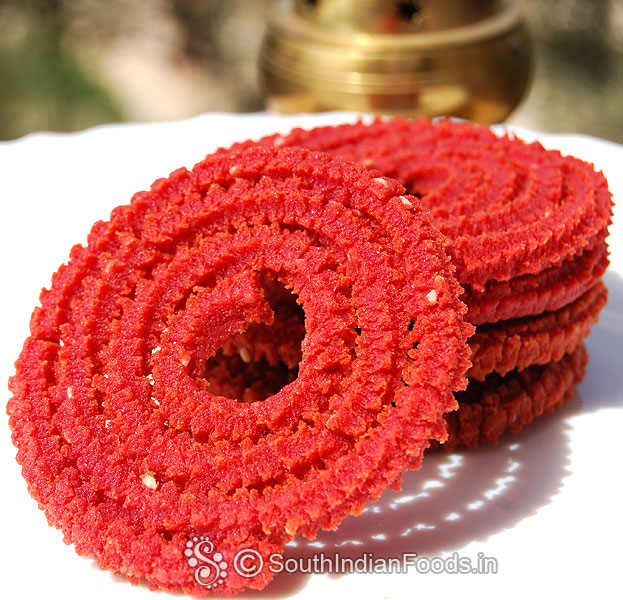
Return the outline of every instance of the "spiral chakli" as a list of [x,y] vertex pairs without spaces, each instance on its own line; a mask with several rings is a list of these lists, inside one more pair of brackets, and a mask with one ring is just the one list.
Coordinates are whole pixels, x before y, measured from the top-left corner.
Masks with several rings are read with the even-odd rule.
[[[459,443],[471,446],[494,442],[506,429],[516,431],[536,417],[550,411],[572,396],[573,387],[583,377],[586,353],[579,349],[607,300],[607,291],[600,280],[608,265],[606,238],[611,216],[612,199],[604,175],[585,162],[510,136],[499,136],[486,127],[470,123],[441,120],[391,118],[304,130],[298,128],[285,135],[274,134],[257,141],[240,142],[234,148],[258,145],[272,147],[298,146],[337,155],[399,180],[431,212],[434,222],[449,239],[448,249],[464,292],[461,298],[467,306],[466,320],[478,327],[469,342],[472,352],[468,391],[457,396],[461,409],[449,415],[449,442],[443,447],[449,451]],[[581,364],[582,368],[566,369],[560,365]],[[500,389],[499,399],[491,401],[495,389]],[[550,390],[545,403],[543,390]]]
[[432,121],[426,119],[410,120],[396,119],[321,127],[310,130],[296,129],[284,136],[275,134],[254,142],[237,143],[234,148],[258,144],[265,146],[297,146],[329,153],[380,171],[385,175],[397,179],[430,210],[435,223],[450,242],[448,251],[457,270],[457,278],[466,290],[463,299],[468,307],[468,320],[475,325],[556,310],[578,298],[598,281],[608,265],[605,239],[610,221],[612,202],[605,177],[583,161],[546,150],[538,143],[529,144],[512,137],[499,137],[486,127],[446,120]]
[[[300,533],[313,538],[318,528],[335,528],[346,515],[358,513],[388,487],[397,487],[404,469],[418,467],[429,440],[445,440],[444,413],[457,407],[451,391],[464,388],[469,351],[465,341],[473,329],[462,320],[465,309],[442,238],[418,203],[398,182],[329,156],[301,150],[256,148],[205,159],[190,171],[180,169],[112,212],[110,220],[93,225],[86,247],[74,246],[69,263],[60,267],[33,314],[30,333],[17,362],[8,409],[18,459],[32,496],[80,554],[94,556],[99,565],[156,588],[199,594],[209,592],[206,582],[220,593],[233,594],[245,587],[262,588],[273,575],[266,568],[250,579],[232,569],[239,549],[251,549],[266,558]],[[220,352],[230,361],[237,357],[252,370],[256,360],[293,362],[298,355],[265,342],[276,313],[294,310],[282,301],[289,296],[305,314],[298,372],[279,389],[252,390],[242,398],[216,394],[211,372],[228,366],[223,361],[209,362]],[[207,547],[216,552],[200,563]]]

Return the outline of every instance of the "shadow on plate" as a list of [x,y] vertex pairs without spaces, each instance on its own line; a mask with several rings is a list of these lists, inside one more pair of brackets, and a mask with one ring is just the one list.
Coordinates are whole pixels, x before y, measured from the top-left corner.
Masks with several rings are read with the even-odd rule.
[[[399,557],[405,553],[415,553],[419,556],[437,556],[443,552],[452,552],[475,540],[485,540],[490,536],[512,526],[550,502],[568,473],[569,451],[565,419],[582,411],[582,399],[577,395],[557,413],[534,422],[520,434],[504,436],[498,445],[471,450],[465,449],[448,454],[433,450],[425,456],[422,468],[405,474],[401,493],[386,491],[376,503],[368,505],[359,517],[347,517],[335,532],[320,531],[315,541],[299,539],[287,545],[284,560],[295,559],[306,568],[315,555],[356,559],[371,552],[376,557]],[[242,597],[273,598],[289,596],[304,586],[308,576],[298,573],[281,573],[262,593],[246,592]]]

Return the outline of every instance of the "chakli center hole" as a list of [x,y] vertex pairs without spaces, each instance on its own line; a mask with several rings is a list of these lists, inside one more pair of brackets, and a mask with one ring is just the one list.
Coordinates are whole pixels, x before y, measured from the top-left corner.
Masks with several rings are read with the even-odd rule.
[[262,282],[262,286],[274,312],[274,322],[270,325],[262,323],[251,323],[245,332],[230,337],[214,356],[210,357],[206,362],[202,379],[206,390],[212,393],[247,403],[262,401],[275,394],[297,378],[299,365],[301,358],[301,343],[305,335],[304,311],[297,302],[297,296],[276,279],[266,275]]

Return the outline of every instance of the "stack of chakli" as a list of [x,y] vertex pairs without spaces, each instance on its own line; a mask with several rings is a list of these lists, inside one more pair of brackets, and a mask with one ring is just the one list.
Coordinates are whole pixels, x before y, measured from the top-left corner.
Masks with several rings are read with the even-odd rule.
[[430,444],[475,446],[492,441],[561,405],[584,375],[587,356],[582,343],[607,299],[601,277],[608,265],[606,239],[612,202],[604,176],[584,162],[465,123],[395,120],[314,129],[242,143],[164,178],[92,227],[86,246],[75,246],[42,294],[10,384],[9,423],[29,492],[79,554],[93,556],[99,565],[160,590],[228,594],[265,587],[275,574],[266,565],[249,578],[235,569],[240,551],[252,551],[266,560],[300,534],[312,539],[320,528],[335,529],[347,515],[357,515],[388,488],[398,490],[404,470],[418,468]]
[[234,145],[234,149],[255,144],[266,146],[298,146],[337,155],[395,178],[430,211],[436,224],[449,241],[448,251],[454,263],[468,309],[467,318],[477,329],[470,341],[472,356],[468,390],[458,394],[459,410],[446,416],[450,437],[444,447],[450,451],[460,443],[472,448],[484,443],[495,443],[505,430],[519,431],[536,417],[553,411],[573,396],[574,385],[584,378],[587,355],[583,342],[607,301],[607,290],[600,280],[609,263],[606,241],[612,203],[605,176],[585,162],[510,136],[498,136],[487,127],[447,120],[434,121],[397,119],[296,130],[287,135],[274,134],[258,141]]

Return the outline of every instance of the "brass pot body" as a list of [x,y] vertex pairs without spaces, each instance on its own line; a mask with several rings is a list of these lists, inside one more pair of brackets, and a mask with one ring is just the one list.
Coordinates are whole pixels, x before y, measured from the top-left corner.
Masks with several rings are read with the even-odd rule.
[[516,4],[510,1],[480,0],[430,0],[419,2],[397,2],[393,0],[346,0],[286,1],[276,3],[260,53],[260,76],[268,108],[283,113],[349,110],[391,115],[424,116],[454,116],[486,123],[502,122],[520,101],[528,85],[530,68],[529,41]]

